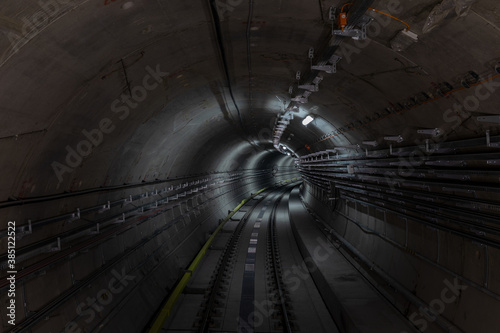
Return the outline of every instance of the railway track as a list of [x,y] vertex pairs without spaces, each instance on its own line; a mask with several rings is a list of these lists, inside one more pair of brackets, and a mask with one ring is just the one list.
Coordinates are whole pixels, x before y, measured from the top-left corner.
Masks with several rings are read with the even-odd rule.
[[[293,315],[285,283],[283,281],[279,245],[276,234],[276,227],[275,223],[277,207],[281,199],[290,187],[286,187],[262,196],[243,216],[235,229],[222,252],[214,270],[209,290],[205,295],[205,299],[198,314],[199,319],[194,325],[198,332],[226,331],[223,326],[228,317],[228,306],[230,286],[241,285],[241,299],[237,324],[237,332],[256,332],[268,323],[269,327],[264,328],[266,332],[291,332],[295,331],[296,324],[292,321]],[[241,266],[244,260],[244,273],[238,275],[235,268]],[[262,279],[258,265],[264,266],[266,280]],[[261,299],[259,289],[265,289],[265,299]],[[258,309],[254,304],[264,304],[265,309]],[[266,218],[262,218],[270,206],[270,212]],[[265,236],[266,242],[258,242],[261,237]],[[260,262],[261,258],[265,258],[265,266]],[[265,280],[265,288],[259,288],[259,284],[263,285]]]
[[[244,216],[231,236],[215,268],[213,278],[211,282],[212,287],[208,295],[208,299],[204,305],[204,309],[200,310],[201,320],[194,325],[199,327],[199,332],[207,332],[216,325],[216,321],[220,314],[217,308],[227,297],[227,287],[225,287],[234,265],[236,250],[239,244],[241,233],[256,205],[253,205],[250,209]],[[263,198],[257,201],[261,202]]]
[[269,268],[268,277],[272,281],[270,285],[273,295],[273,301],[276,306],[279,315],[275,317],[280,321],[275,328],[281,329],[282,332],[290,333],[290,332],[295,331],[295,323],[292,322],[293,316],[287,289],[283,279],[280,255],[280,249],[277,235],[276,220],[276,213],[278,205],[283,196],[283,194],[274,204],[268,227],[267,242],[267,267]]

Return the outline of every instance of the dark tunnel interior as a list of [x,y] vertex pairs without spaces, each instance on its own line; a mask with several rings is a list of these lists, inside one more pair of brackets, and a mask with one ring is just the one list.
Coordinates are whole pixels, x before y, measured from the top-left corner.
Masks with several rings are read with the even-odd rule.
[[498,333],[500,297],[500,4],[494,0],[193,0],[4,0],[0,5],[0,283],[0,332],[57,333],[109,332],[187,332]]

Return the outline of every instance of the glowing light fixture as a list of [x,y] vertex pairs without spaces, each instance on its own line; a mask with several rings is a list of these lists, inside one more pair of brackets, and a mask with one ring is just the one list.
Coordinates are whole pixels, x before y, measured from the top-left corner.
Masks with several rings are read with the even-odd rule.
[[312,116],[308,115],[302,122],[303,125],[306,126],[314,120],[314,118]]

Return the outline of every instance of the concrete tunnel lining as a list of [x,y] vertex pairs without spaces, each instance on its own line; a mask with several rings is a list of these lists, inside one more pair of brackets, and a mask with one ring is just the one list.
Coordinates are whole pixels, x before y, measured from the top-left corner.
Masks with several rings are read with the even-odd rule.
[[[230,209],[258,190],[302,175],[301,200],[310,211],[312,227],[331,228],[331,243],[352,246],[356,251],[340,249],[345,256],[369,258],[374,268],[397,282],[399,290],[361,263],[358,267],[398,315],[419,331],[495,332],[494,322],[484,314],[500,305],[500,281],[498,273],[499,164],[498,88],[500,84],[499,4],[492,0],[425,0],[414,2],[391,0],[356,0],[344,7],[350,15],[347,29],[356,28],[363,14],[372,18],[365,41],[331,35],[330,6],[340,10],[347,1],[224,1],[28,0],[21,2],[6,0],[0,11],[0,152],[0,202],[2,259],[7,259],[7,222],[16,220],[18,280],[16,297],[18,328],[7,324],[5,308],[0,311],[3,331],[49,332],[88,330],[145,332],[187,266]],[[109,281],[124,270],[137,277],[90,319],[75,312],[80,304],[109,286]],[[316,90],[311,90],[306,103],[298,102],[317,75],[310,65],[318,65],[333,49],[340,58],[335,74],[322,73]],[[385,11],[406,22],[419,39],[397,51],[394,44],[405,25],[369,8]],[[447,281],[468,285],[452,302],[439,301]],[[435,320],[417,304],[429,307],[446,303]],[[287,114],[294,116],[281,131],[278,124]],[[308,114],[316,118],[308,126],[301,123]],[[1,302],[9,302],[3,280]],[[2,277],[6,277],[6,260],[2,260]]]

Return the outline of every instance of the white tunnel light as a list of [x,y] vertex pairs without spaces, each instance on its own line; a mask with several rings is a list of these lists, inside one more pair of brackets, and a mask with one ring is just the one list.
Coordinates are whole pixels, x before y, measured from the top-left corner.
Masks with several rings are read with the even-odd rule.
[[314,118],[312,116],[308,115],[302,122],[303,125],[306,126],[314,120]]

